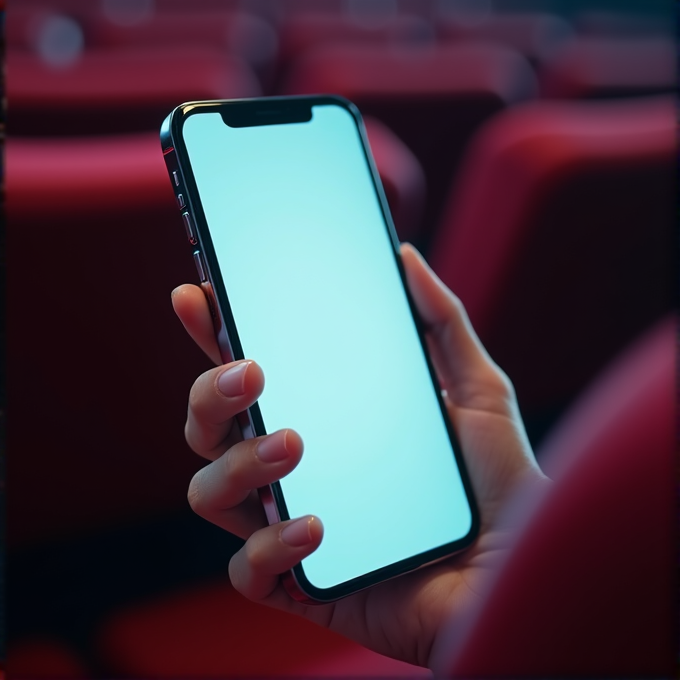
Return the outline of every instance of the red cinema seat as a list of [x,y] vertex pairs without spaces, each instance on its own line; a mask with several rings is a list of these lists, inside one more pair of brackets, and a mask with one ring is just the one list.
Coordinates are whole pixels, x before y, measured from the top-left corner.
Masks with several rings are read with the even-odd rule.
[[27,639],[9,645],[7,653],[6,669],[9,678],[30,678],[34,680],[40,680],[46,678],[57,680],[84,680],[93,675],[76,651],[58,641],[46,639]]
[[248,601],[231,587],[225,574],[223,582],[206,584],[170,594],[162,598],[129,607],[112,616],[98,633],[98,647],[102,662],[114,677],[202,678],[253,677],[341,677],[430,678],[431,674],[428,670],[382,656],[304,619]]
[[224,55],[218,50],[200,47],[166,48],[88,51],[70,65],[51,66],[35,55],[16,52],[8,53],[7,64],[8,97],[11,101],[8,113],[8,128],[12,135],[48,136],[94,134],[108,134],[159,129],[164,117],[178,104],[189,100],[256,96],[260,94],[259,84],[251,69],[243,61]]
[[[30,4],[22,4],[14,3],[5,10],[5,46],[10,50],[34,50],[41,36],[41,31],[49,29],[48,21],[57,17],[64,17],[65,15],[51,11],[45,6],[34,6]],[[81,23],[75,21],[72,17],[68,17],[75,25],[76,32],[80,32],[83,43],[81,47],[84,47],[84,38]]]
[[389,48],[379,45],[351,46],[337,44],[312,50],[303,55],[292,68],[285,90],[289,94],[332,92],[342,95],[356,103],[362,113],[375,117],[391,128],[414,153],[423,166],[427,178],[428,200],[420,242],[424,241],[438,213],[457,164],[470,137],[481,123],[510,104],[530,96],[534,90],[534,76],[528,62],[519,54],[498,46],[469,44],[462,46],[395,47]]
[[93,3],[82,0],[61,0],[57,3],[46,0],[24,0],[20,3],[10,3],[5,9],[5,45],[11,49],[33,49],[35,40],[44,20],[53,17],[68,17],[75,20],[81,25],[85,25],[87,17],[92,15]]
[[499,115],[473,141],[428,256],[443,281],[463,300],[473,325],[490,353],[511,378],[525,413],[563,407],[596,373],[606,361],[672,306],[674,198],[676,154],[675,103],[670,97],[626,102],[532,103]]
[[676,48],[673,38],[661,36],[647,37],[579,37],[564,44],[543,66],[540,73],[540,83],[541,95],[546,98],[599,98],[626,97],[673,92],[677,86],[675,71],[676,59]]
[[569,22],[560,16],[543,12],[490,12],[472,17],[465,13],[461,15],[442,12],[437,19],[437,32],[444,41],[483,40],[490,40],[512,48],[524,55],[534,64],[540,64],[573,35],[573,30]]
[[277,57],[278,39],[275,29],[270,23],[249,12],[221,8],[210,11],[190,11],[182,10],[155,11],[142,21],[123,25],[100,13],[92,23],[91,28],[97,47],[127,49],[140,47],[174,49],[183,54],[187,46],[206,46],[244,60],[256,71],[266,71],[272,67]]
[[354,3],[352,11],[325,12],[321,11],[294,13],[282,21],[280,29],[281,37],[281,54],[284,64],[290,64],[292,60],[312,48],[336,42],[354,45],[379,44],[386,48],[391,44],[428,41],[433,39],[433,29],[421,18],[412,14],[400,14],[396,12],[396,6],[388,5],[385,12],[379,12],[380,6],[365,5],[363,11],[361,3]]
[[[7,442],[13,453],[6,469],[13,482],[7,494],[8,537],[11,548],[82,534],[142,517],[155,517],[186,506],[186,487],[201,462],[188,450],[183,433],[187,395],[194,378],[211,364],[190,342],[172,312],[169,296],[174,287],[197,277],[162,157],[157,132],[117,137],[62,139],[10,139],[6,147],[8,247],[16,256],[8,270],[8,352],[13,358],[7,369],[12,396],[13,426]],[[41,397],[35,388],[39,382],[47,392]]]
[[[11,138],[6,147],[8,248],[17,255],[9,269],[8,326],[12,328],[7,349],[13,358],[7,372],[12,394],[13,427],[8,440],[13,453],[7,469],[12,482],[7,501],[10,545],[29,544],[186,507],[186,492],[190,478],[203,463],[185,444],[183,430],[190,385],[211,364],[183,332],[170,306],[170,290],[182,283],[199,281],[163,160],[158,133],[92,138]],[[415,162],[387,129],[369,121],[369,134],[380,172],[386,163],[384,184],[395,186],[396,215],[413,207]],[[49,385],[49,407],[40,407],[36,384]],[[35,427],[36,409],[40,410],[40,427]]]
[[421,165],[409,148],[380,121],[367,116],[364,121],[370,146],[378,169],[394,223],[400,240],[409,241],[415,238],[419,230],[425,205],[426,193],[425,176]]
[[677,518],[675,460],[676,432],[675,383],[676,323],[674,317],[656,327],[610,367],[581,398],[544,447],[540,459],[550,464],[555,483],[529,514],[519,538],[475,613],[465,620],[454,621],[438,653],[436,669],[441,676],[456,678],[501,677],[526,678],[630,678],[673,677],[677,668],[676,605],[677,592],[674,529]]

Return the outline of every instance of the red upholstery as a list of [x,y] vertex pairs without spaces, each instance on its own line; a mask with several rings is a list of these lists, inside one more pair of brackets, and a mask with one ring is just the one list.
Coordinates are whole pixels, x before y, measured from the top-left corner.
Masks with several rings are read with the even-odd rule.
[[368,44],[380,44],[384,47],[398,43],[418,42],[432,37],[432,31],[424,21],[413,15],[388,14],[384,16],[373,16],[369,13],[364,17],[360,14],[353,15],[348,12],[315,12],[292,14],[281,26],[281,50],[283,60],[287,63],[311,48],[335,42],[357,45]]
[[[10,328],[8,378],[12,395],[13,424],[8,442],[13,454],[7,468],[12,482],[7,501],[11,545],[43,540],[184,507],[188,482],[202,462],[187,449],[182,432],[191,382],[211,365],[187,337],[172,312],[169,296],[175,285],[196,281],[196,273],[162,157],[157,131],[144,134],[103,138],[11,139],[7,142],[8,246],[16,255],[9,267],[8,324]],[[393,186],[397,215],[406,214],[417,189],[417,164],[387,129],[368,121],[380,172],[390,162],[384,184]],[[40,390],[46,390],[48,402],[41,404]]]
[[657,36],[653,37],[631,38],[583,37],[567,42],[545,65],[541,73],[541,92],[543,97],[566,98],[596,98],[660,93],[673,91],[676,87],[675,67],[676,63],[675,42],[669,37]]
[[674,582],[676,559],[673,548],[675,481],[674,468],[675,422],[674,393],[676,334],[674,318],[659,326],[617,362],[595,383],[543,450],[556,474],[555,484],[532,513],[520,539],[474,618],[449,630],[451,643],[439,649],[439,672],[452,677],[671,677],[676,670],[675,601],[677,591]]
[[19,3],[10,3],[5,10],[5,34],[6,46],[12,49],[32,49],[35,45],[34,41],[44,19],[56,16],[67,16],[73,18],[87,29],[87,17],[92,14],[92,3],[85,0],[61,0],[57,3],[49,2],[49,0],[23,0]]
[[364,120],[371,148],[383,185],[397,233],[402,241],[412,240],[418,232],[425,203],[426,189],[424,172],[418,160],[396,135],[378,120],[368,117]]
[[490,96],[507,104],[533,94],[532,70],[518,54],[499,46],[484,44],[451,45],[438,47],[396,46],[392,49],[372,45],[350,46],[337,44],[308,52],[296,65],[290,75],[286,90],[292,94],[329,91],[344,95],[354,100],[366,98],[390,98],[463,97],[476,94]]
[[168,112],[180,103],[194,99],[201,99],[256,96],[260,93],[259,84],[251,69],[243,62],[208,48],[196,47],[179,49],[166,48],[90,51],[72,66],[57,68],[50,67],[31,54],[12,52],[7,58],[8,95],[12,102],[8,115],[8,129],[15,135],[52,135],[103,134],[147,130],[157,131]]
[[218,9],[211,11],[188,11],[164,11],[153,14],[145,21],[131,25],[120,26],[102,16],[91,26],[98,46],[126,48],[135,47],[160,47],[176,49],[181,45],[179,53],[183,54],[186,47],[193,45],[208,46],[243,59],[254,67],[266,67],[277,57],[277,37],[273,27],[267,22],[249,12]]
[[45,8],[34,7],[13,3],[5,12],[5,44],[10,50],[33,49],[40,27],[45,18],[54,15]]
[[535,63],[539,63],[548,58],[550,54],[572,35],[572,28],[566,20],[556,15],[538,12],[533,13],[529,12],[492,12],[476,21],[465,21],[465,17],[448,16],[444,14],[437,22],[438,32],[444,40],[490,40],[514,48]]
[[44,639],[27,639],[9,646],[6,665],[8,677],[12,678],[37,680],[41,678],[79,680],[92,676],[77,654],[68,647],[56,641]]
[[518,54],[501,47],[482,45],[414,47],[394,47],[387,49],[380,45],[345,46],[337,44],[308,51],[292,68],[285,91],[289,93],[332,92],[343,95],[355,102],[363,113],[376,117],[389,126],[412,150],[425,169],[428,188],[428,203],[424,220],[424,233],[428,232],[441,207],[447,188],[463,150],[473,132],[482,122],[507,105],[531,94],[534,82],[532,72],[526,60]]
[[372,652],[338,635],[300,618],[251,603],[233,590],[225,578],[225,583],[210,584],[168,596],[162,600],[139,605],[118,613],[101,629],[99,647],[104,661],[116,677],[160,677],[164,678],[217,677],[392,677],[431,678],[428,670],[397,661]]
[[472,144],[430,252],[430,262],[448,286],[462,298],[474,326],[495,360],[508,372],[517,389],[521,406],[531,409],[563,403],[583,387],[605,361],[668,309],[671,303],[673,199],[675,168],[675,106],[673,100],[662,98],[623,103],[537,103],[515,108],[491,122]]
[[7,441],[13,452],[6,471],[13,481],[7,495],[8,536],[11,545],[33,543],[183,507],[188,481],[201,464],[184,443],[183,428],[188,390],[196,376],[211,365],[191,343],[172,313],[169,295],[175,285],[195,280],[196,274],[161,154],[157,132],[126,137],[28,140],[13,138],[6,143],[8,247],[15,255],[8,271],[8,352],[14,357],[7,370],[12,394],[13,426]]

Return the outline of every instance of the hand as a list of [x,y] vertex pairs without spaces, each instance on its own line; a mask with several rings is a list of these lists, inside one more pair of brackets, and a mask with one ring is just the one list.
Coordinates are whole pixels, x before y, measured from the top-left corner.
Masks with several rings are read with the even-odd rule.
[[[512,544],[513,530],[502,522],[501,509],[518,485],[543,485],[547,480],[540,471],[527,440],[512,387],[506,376],[490,359],[472,329],[461,303],[439,280],[413,248],[405,244],[402,254],[410,290],[427,329],[427,339],[452,421],[457,432],[481,514],[480,536],[467,551],[441,562],[384,583],[334,603],[318,606],[300,604],[289,597],[278,578],[319,546],[324,530],[318,517],[304,517],[269,526],[255,489],[276,481],[292,471],[301,459],[303,443],[294,430],[282,430],[257,439],[242,441],[234,417],[257,399],[264,387],[264,374],[254,361],[240,361],[212,369],[197,379],[190,396],[186,433],[188,443],[194,451],[212,462],[193,477],[188,494],[193,509],[206,519],[247,540],[243,548],[231,559],[229,573],[234,587],[249,599],[297,614],[340,633],[379,653],[427,667],[434,644],[446,621],[463,612],[478,596],[498,557]],[[217,365],[220,359],[205,298],[199,287],[186,285],[173,292],[173,307],[190,335]]]

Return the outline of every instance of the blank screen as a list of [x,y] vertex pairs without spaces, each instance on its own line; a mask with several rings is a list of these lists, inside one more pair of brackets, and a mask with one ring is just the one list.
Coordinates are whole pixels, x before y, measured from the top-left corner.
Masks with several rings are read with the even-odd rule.
[[243,350],[261,365],[267,381],[259,405],[267,433],[289,427],[299,432],[306,446],[301,465],[280,483],[291,518],[313,513],[322,520],[326,532],[319,550],[301,562],[307,579],[317,588],[327,588],[465,537],[471,528],[471,513],[436,394],[408,302],[355,118],[340,105],[313,106],[311,122],[236,128],[228,127],[217,112],[188,116],[182,132]]

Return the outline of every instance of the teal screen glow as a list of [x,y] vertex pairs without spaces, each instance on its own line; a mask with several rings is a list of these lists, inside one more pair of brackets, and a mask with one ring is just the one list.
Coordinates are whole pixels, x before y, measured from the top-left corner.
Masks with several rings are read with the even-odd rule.
[[302,436],[306,448],[300,466],[280,482],[291,518],[311,513],[321,518],[326,531],[320,548],[302,563],[307,577],[317,588],[328,588],[466,536],[471,527],[471,513],[408,303],[355,121],[349,112],[337,105],[314,106],[311,122],[238,128],[227,127],[218,113],[196,114],[186,119],[183,135],[244,353],[262,366],[267,384],[259,403],[267,433],[290,426]]

